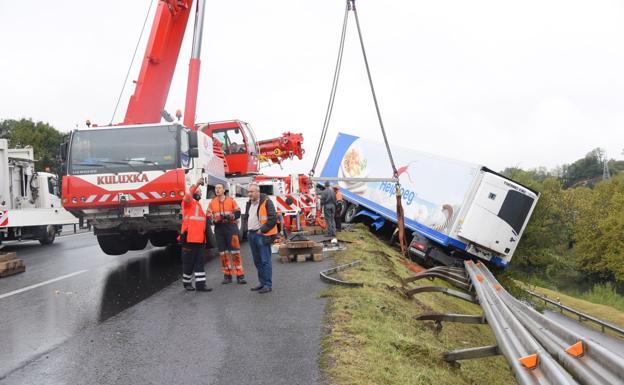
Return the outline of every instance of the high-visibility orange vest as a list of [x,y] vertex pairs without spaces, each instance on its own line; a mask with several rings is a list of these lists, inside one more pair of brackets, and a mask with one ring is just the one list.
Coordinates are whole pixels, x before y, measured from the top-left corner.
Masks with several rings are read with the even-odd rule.
[[342,193],[338,190],[335,191],[336,199],[338,201],[343,200],[343,198]]
[[[259,222],[263,225],[267,223],[268,219],[268,215],[266,207],[266,202],[270,199],[268,198],[259,206],[258,215]],[[267,235],[274,235],[278,233],[277,223],[276,221],[276,224],[272,229],[262,234]]]
[[222,203],[218,197],[214,197],[211,201],[209,205],[209,209],[212,215],[213,223],[235,223],[235,220],[230,220],[229,217],[230,214],[235,214],[235,212],[240,212],[240,209],[237,204],[235,200],[230,197],[225,197],[225,199]]
[[187,236],[186,243],[192,243],[203,244],[205,241],[206,219],[205,213],[201,206],[200,202],[193,199],[188,195],[190,202],[183,202],[182,212],[183,210],[183,217],[181,233],[187,232]]

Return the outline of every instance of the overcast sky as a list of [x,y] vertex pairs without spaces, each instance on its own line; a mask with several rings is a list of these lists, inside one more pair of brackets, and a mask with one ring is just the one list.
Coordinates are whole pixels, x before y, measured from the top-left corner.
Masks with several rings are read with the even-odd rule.
[[[391,143],[488,166],[498,170],[507,166],[552,167],[578,159],[595,147],[605,147],[610,158],[623,159],[624,143],[624,1],[526,0],[521,2],[475,0],[419,1],[397,0],[357,0],[358,10],[385,126]],[[287,130],[304,133],[307,156],[304,161],[288,162],[287,171],[309,172],[328,101],[342,23],[344,0],[255,0],[207,1],[197,122],[238,119],[250,122],[259,138],[271,138]],[[83,125],[86,118],[101,124],[109,123],[150,2],[157,0],[55,1],[0,1],[0,119],[27,117],[48,122],[64,132]],[[342,73],[326,151],[339,131],[381,140],[354,24],[351,17]],[[171,112],[183,107],[192,30],[188,30],[166,107]],[[130,78],[136,79],[151,24],[151,16]],[[114,122],[122,121],[133,84],[127,86]]]

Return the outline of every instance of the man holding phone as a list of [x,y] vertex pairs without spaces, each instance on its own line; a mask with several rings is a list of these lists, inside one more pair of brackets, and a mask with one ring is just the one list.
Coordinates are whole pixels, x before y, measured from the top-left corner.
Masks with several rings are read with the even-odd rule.
[[219,182],[215,186],[216,197],[212,199],[208,206],[208,216],[214,225],[214,231],[221,262],[221,266],[224,277],[222,284],[227,284],[232,283],[233,276],[236,276],[238,284],[246,284],[240,250],[239,232],[237,222],[241,215],[241,211],[235,200],[225,194],[225,186]]

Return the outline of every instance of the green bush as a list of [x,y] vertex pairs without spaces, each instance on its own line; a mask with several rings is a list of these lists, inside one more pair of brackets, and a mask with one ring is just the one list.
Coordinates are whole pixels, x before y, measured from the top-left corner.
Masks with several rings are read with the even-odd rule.
[[578,298],[591,302],[610,306],[624,312],[624,296],[618,294],[615,286],[610,282],[605,282],[607,283],[594,285],[590,290],[580,294]]

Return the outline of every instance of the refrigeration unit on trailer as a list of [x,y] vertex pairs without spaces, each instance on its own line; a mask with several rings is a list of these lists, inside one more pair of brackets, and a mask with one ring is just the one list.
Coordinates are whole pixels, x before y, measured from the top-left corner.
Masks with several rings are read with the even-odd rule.
[[35,171],[35,161],[32,147],[9,149],[7,139],[0,139],[0,242],[10,240],[38,240],[43,244],[51,244],[64,225],[77,223],[76,218],[62,208],[59,188],[58,177],[51,173]]
[[[412,254],[426,260],[431,259],[444,264],[451,265],[462,259],[476,257],[501,267],[507,266],[511,259],[539,197],[539,193],[497,173],[484,166],[442,157],[402,147],[391,146],[398,172],[405,215],[405,226],[414,233],[409,249]],[[385,177],[390,169],[388,158],[378,155],[384,152],[383,144],[351,135],[341,133],[337,136],[322,172],[322,177],[361,178]],[[342,181],[338,183],[345,200],[350,203],[346,208],[346,220],[350,221],[356,216],[367,216],[372,219],[373,226],[380,228],[388,221],[396,223],[396,213],[395,182],[362,182]]]

